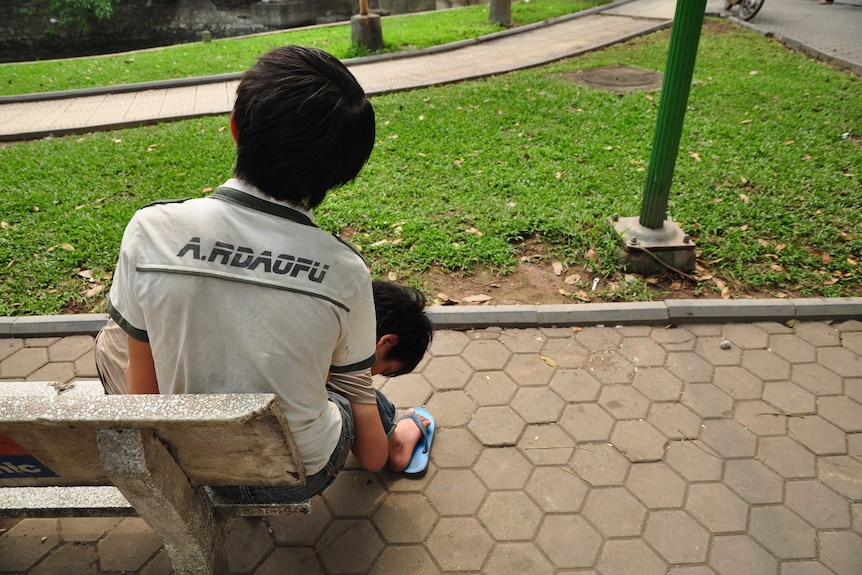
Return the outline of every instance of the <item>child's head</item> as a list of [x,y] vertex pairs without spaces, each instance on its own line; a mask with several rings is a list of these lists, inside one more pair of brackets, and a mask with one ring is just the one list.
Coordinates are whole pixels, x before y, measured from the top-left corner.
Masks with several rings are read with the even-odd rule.
[[297,46],[288,46],[275,49],[264,55],[241,78],[230,123],[237,145],[236,177],[252,184],[272,198],[312,208],[321,203],[328,191],[352,181],[370,156],[375,138],[375,122],[373,108],[355,78],[338,59],[320,50]]
[[433,326],[425,311],[426,301],[424,295],[416,289],[385,281],[374,281],[372,285],[377,321],[377,359],[372,368],[372,373],[388,376],[401,375],[413,371],[424,355],[433,337]]

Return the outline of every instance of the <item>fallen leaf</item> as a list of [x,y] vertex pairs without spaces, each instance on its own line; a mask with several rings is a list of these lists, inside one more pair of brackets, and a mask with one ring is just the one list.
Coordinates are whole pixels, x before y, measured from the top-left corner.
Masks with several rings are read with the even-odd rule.
[[572,294],[564,289],[563,288],[559,288],[558,291],[559,294],[564,296],[568,297],[572,296]]
[[562,274],[563,268],[563,264],[560,262],[553,262],[552,267],[553,267],[553,271],[556,276],[560,276]]
[[757,238],[757,242],[763,247],[767,247],[769,246],[769,242],[768,241],[761,238]]
[[786,269],[782,266],[780,264],[774,263],[770,265],[770,268],[775,271],[782,273],[786,273]]
[[696,151],[691,151],[690,153],[689,151],[689,156],[697,161],[701,161],[701,159],[699,155]]
[[388,244],[391,242],[387,239],[383,239],[378,241],[371,244],[370,243],[370,247],[380,247]]
[[213,191],[213,188],[211,187],[205,187],[203,188],[202,189],[202,193],[209,193]]
[[583,331],[584,328],[580,326],[574,326],[570,329],[572,329],[573,333],[578,333],[582,331]]
[[847,258],[847,263],[854,266],[858,265],[858,262],[855,260],[851,258]]
[[3,221],[1,222],[0,223],[0,228],[5,229],[9,229],[10,225],[9,226],[8,222]]
[[86,279],[90,281],[91,282],[93,281],[93,277],[92,270],[86,269],[88,270],[80,270],[77,275]]
[[399,276],[397,272],[392,271],[387,274],[388,279],[393,282],[397,281]]
[[830,278],[832,279],[826,280],[823,283],[824,286],[828,286],[833,285],[838,282],[841,278]]
[[730,299],[731,295],[730,294],[730,288],[725,286],[721,291],[721,297],[724,299]]
[[88,298],[92,298],[102,292],[104,288],[104,286],[100,284],[95,284],[89,289],[84,292],[84,296]]
[[854,239],[853,238],[849,233],[842,231],[838,234],[842,240],[847,241],[851,241]]
[[559,180],[562,180],[563,176],[563,173],[558,171],[558,172],[555,173],[555,178]]
[[436,302],[440,305],[454,305],[458,303],[458,300],[452,299],[446,294],[441,292],[436,294],[435,298]]
[[464,297],[462,301],[470,303],[484,303],[493,299],[493,297],[483,294],[477,294]]
[[750,119],[746,119],[741,122],[743,124],[749,124],[753,122],[754,121]]
[[750,226],[747,224],[743,224],[745,225],[740,226],[740,230],[743,231],[743,232],[748,230]]
[[749,74],[750,76],[757,75],[759,71],[753,70],[749,72]]
[[789,139],[784,142],[786,146],[787,145],[791,145],[796,142],[794,141],[796,140]]
[[574,285],[580,281],[581,277],[579,274],[574,274],[572,275],[568,275],[564,280],[565,283],[569,285]]
[[682,289],[682,283],[678,281],[675,281],[671,283],[670,288],[672,291],[678,291]]
[[739,196],[742,201],[747,204],[749,201],[749,196],[745,194],[740,194]]
[[558,365],[554,360],[546,356],[541,355],[540,358],[547,364],[551,367],[557,369]]
[[476,227],[471,227],[466,230],[467,232],[475,235],[478,237],[482,237],[483,233],[475,228]]
[[718,288],[723,290],[726,286],[726,282],[725,282],[719,278],[713,278],[713,281]]

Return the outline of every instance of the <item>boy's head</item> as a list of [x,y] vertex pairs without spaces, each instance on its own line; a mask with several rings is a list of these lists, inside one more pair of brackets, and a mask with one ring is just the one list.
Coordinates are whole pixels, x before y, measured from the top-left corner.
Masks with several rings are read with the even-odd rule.
[[376,375],[395,376],[411,372],[422,359],[433,337],[433,326],[425,311],[426,301],[424,295],[416,289],[384,281],[374,281],[372,285],[377,322],[377,359],[372,367],[372,373]]
[[297,46],[287,46],[275,49],[264,55],[242,76],[231,118],[231,128],[237,144],[236,176],[252,184],[272,198],[312,208],[321,203],[328,191],[352,181],[370,156],[375,138],[375,122],[373,108],[355,78],[338,59],[320,50]]

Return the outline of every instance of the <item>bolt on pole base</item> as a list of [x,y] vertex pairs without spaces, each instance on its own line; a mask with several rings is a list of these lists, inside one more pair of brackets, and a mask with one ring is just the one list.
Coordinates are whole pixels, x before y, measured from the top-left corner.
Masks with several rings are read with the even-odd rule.
[[654,229],[640,225],[638,217],[621,217],[614,215],[609,222],[623,242],[624,252],[622,258],[628,271],[646,276],[663,271],[674,271],[688,273],[694,271],[696,260],[695,245],[692,239],[675,223],[668,219],[664,220],[662,227]]

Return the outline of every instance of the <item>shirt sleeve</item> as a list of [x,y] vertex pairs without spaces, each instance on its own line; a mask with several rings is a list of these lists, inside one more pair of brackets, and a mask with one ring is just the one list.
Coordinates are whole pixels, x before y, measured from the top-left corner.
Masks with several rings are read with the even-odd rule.
[[332,389],[352,402],[359,403],[376,403],[376,396],[372,383],[370,369],[375,360],[376,320],[370,275],[365,267],[363,261],[355,295],[350,306],[350,311],[346,313],[342,326],[342,334],[333,355],[330,371],[329,383]]
[[114,273],[107,306],[108,313],[124,331],[134,338],[145,342],[149,342],[144,315],[134,291],[136,264],[136,241],[139,225],[140,211],[133,217],[125,229],[122,241],[117,265]]

